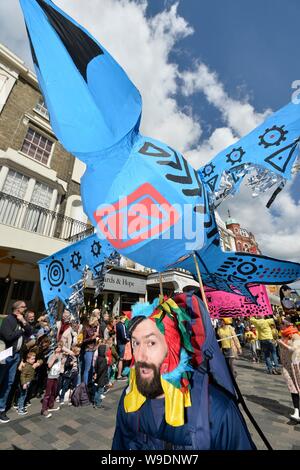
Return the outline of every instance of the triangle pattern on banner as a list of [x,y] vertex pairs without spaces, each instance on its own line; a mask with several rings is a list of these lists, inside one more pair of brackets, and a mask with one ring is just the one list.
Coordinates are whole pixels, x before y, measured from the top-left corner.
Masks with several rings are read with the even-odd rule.
[[215,176],[211,178],[211,179],[207,181],[207,183],[209,186],[212,192],[215,190],[216,184],[218,179],[218,175],[215,175]]
[[289,163],[292,158],[298,144],[298,139],[297,141],[272,154],[268,157],[265,160],[265,162],[269,163],[272,167],[281,172],[284,173]]
[[238,173],[236,172],[241,171],[241,166],[237,166],[239,167],[235,167],[231,168],[230,173],[232,177],[234,182],[237,183],[240,179],[241,177],[236,174]]
[[139,153],[141,153],[147,156],[162,157],[171,157],[171,154],[168,153],[163,149],[149,142],[145,142],[143,146],[139,151]]

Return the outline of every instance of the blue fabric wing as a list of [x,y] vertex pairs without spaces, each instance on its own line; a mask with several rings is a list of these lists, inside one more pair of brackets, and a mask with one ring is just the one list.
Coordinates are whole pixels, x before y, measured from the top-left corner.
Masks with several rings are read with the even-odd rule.
[[[267,121],[237,143],[222,152],[198,173],[192,169],[182,155],[161,142],[139,135],[138,129],[141,112],[141,96],[122,69],[107,52],[87,31],[48,0],[20,0],[25,18],[38,79],[49,111],[53,130],[65,148],[87,163],[87,170],[81,182],[82,197],[85,212],[98,230],[98,235],[108,240],[114,249],[137,262],[161,271],[176,264],[180,257],[179,265],[195,273],[195,267],[189,256],[194,250],[198,254],[205,283],[220,290],[235,291],[247,296],[249,283],[287,283],[300,277],[300,265],[247,254],[223,253],[220,248],[220,239],[207,192],[225,194],[237,188],[250,165],[268,170],[280,182],[289,177],[297,152],[300,124],[300,106],[290,104],[270,117]],[[112,249],[105,240],[101,241],[102,249],[99,259],[94,260],[92,246],[101,243],[95,237],[71,246],[39,263],[46,306],[56,295],[64,301],[72,295],[72,286],[82,277],[84,265],[89,265],[94,271]],[[224,187],[221,178],[225,173],[232,182]],[[259,174],[258,185],[266,176]]]
[[215,195],[215,203],[229,194],[237,191],[244,176],[250,172],[253,168],[257,170],[257,176],[250,178],[249,183],[255,194],[262,192],[275,184],[282,185],[287,179],[291,179],[291,173],[294,162],[299,153],[300,121],[300,105],[290,103],[276,112],[254,130],[234,144],[222,151],[207,164],[199,170],[209,191]]
[[110,147],[120,140],[134,128],[139,121],[141,113],[141,96],[124,71],[102,46],[82,27],[49,0],[20,0],[30,41],[35,68],[50,116],[52,127],[57,137],[68,151],[80,157],[84,162],[88,158],[86,154]]
[[113,251],[109,243],[104,240],[100,242],[96,234],[69,246],[50,256],[39,261],[39,265],[41,284],[44,300],[46,306],[56,297],[60,298],[66,304],[74,291],[73,286],[82,279],[86,264],[92,272],[94,277],[98,277],[102,270],[106,259],[110,256]]
[[137,134],[136,140],[128,154],[126,165],[119,167],[118,173],[114,173],[113,163],[127,150],[120,146],[111,150],[99,163],[88,168],[81,181],[81,188],[85,211],[94,226],[98,227],[98,237],[107,238],[117,251],[140,264],[162,271],[166,268],[169,263],[174,262],[182,255],[203,247],[204,237],[204,199],[202,183],[197,173],[188,163],[181,154],[163,143]]
[[[207,248],[196,253],[204,285],[214,289],[237,294],[244,296],[249,299],[254,303],[257,303],[257,299],[252,294],[249,288],[254,284],[270,284],[275,285],[288,284],[300,278],[300,264],[272,258],[266,256],[246,253],[234,252],[224,252],[216,244],[212,244]],[[197,274],[193,258],[187,257],[174,265],[189,271],[197,278]]]

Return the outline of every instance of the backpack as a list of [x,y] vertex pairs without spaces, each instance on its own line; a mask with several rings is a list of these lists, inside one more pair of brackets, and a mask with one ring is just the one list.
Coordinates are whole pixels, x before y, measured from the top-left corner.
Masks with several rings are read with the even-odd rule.
[[[225,394],[230,396],[234,400],[238,407],[241,405],[245,413],[264,443],[268,450],[272,450],[271,446],[264,434],[256,422],[245,402],[229,366],[226,361],[217,341],[214,329],[212,325],[209,313],[203,301],[191,292],[175,295],[173,300],[180,306],[181,301],[190,310],[191,318],[201,318],[204,326],[206,337],[205,342],[201,345],[202,357],[202,364],[198,367],[198,371],[200,371],[211,380],[211,382],[221,389]],[[192,417],[192,424],[191,428],[197,427],[197,417]],[[208,384],[208,380],[204,379],[204,383]],[[193,432],[192,439],[193,441]]]
[[[231,371],[219,346],[211,320],[210,316],[202,300],[191,292],[186,292],[174,295],[173,300],[189,314],[191,320],[190,324],[191,326],[190,331],[194,348],[193,365],[197,372],[194,376],[198,384],[199,402],[199,412],[191,414],[188,407],[187,411],[189,418],[187,425],[191,436],[192,446],[193,449],[209,449],[209,417],[208,386],[210,382],[222,391],[234,401],[237,405],[242,404],[244,410],[268,449],[272,449],[269,443],[248,410]],[[127,419],[133,429],[136,429],[136,434],[141,434],[139,430],[139,411],[132,413],[128,413]],[[166,449],[172,449],[172,444],[167,440],[164,444]],[[147,439],[147,435],[143,435],[144,443]]]
[[71,378],[72,376],[72,371],[73,367],[72,362],[77,359],[70,355],[68,355],[65,363],[64,368],[63,377],[67,378]]
[[77,407],[90,405],[90,403],[88,391],[87,387],[85,383],[80,383],[82,384],[77,385],[73,391],[71,397],[71,402],[73,406]]
[[197,369],[204,374],[209,374],[211,380],[222,388],[231,395],[233,399],[237,398],[235,387],[232,377],[224,356],[217,341],[217,340],[210,316],[202,300],[191,292],[174,295],[174,301],[180,306],[187,310],[191,318],[192,323],[196,323],[198,319],[201,319],[205,334],[205,341],[199,346],[198,356],[199,356]]

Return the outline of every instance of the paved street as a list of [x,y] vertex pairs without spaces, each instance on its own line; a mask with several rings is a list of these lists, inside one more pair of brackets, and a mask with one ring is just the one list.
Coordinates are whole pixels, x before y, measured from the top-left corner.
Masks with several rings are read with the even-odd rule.
[[[253,364],[242,357],[237,363],[237,368],[238,374],[237,381],[246,403],[256,421],[275,450],[300,450],[300,425],[289,419],[289,415],[293,410],[291,397],[284,380],[281,375],[268,375],[263,364]],[[251,434],[258,449],[266,449],[264,444],[251,424],[246,417]]]
[[[40,415],[40,400],[34,399],[27,415],[21,418],[12,408],[7,414],[12,420],[7,424],[0,424],[0,450],[7,449],[56,449],[60,450],[69,449],[88,449],[99,450],[110,449],[115,423],[115,415],[118,401],[125,382],[116,384],[103,401],[104,408],[96,411],[92,407],[76,408],[64,405],[60,411],[54,412],[52,418],[46,419]],[[291,399],[287,388],[281,376],[267,375],[262,364],[253,364],[243,358],[237,362],[238,382],[247,404],[251,412],[271,443],[274,449],[281,450],[287,449],[300,450],[300,424],[296,425],[287,417],[292,409]],[[249,428],[256,444],[259,449],[265,449],[265,446],[250,423]]]

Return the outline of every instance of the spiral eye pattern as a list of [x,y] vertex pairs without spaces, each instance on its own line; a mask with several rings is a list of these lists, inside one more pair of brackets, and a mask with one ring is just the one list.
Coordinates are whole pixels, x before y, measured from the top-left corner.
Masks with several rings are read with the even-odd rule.
[[256,265],[253,263],[249,262],[246,262],[242,263],[236,268],[239,273],[243,275],[249,275],[254,274],[257,270],[258,269]]
[[58,287],[64,282],[65,276],[65,271],[63,265],[60,261],[56,260],[55,260],[50,263],[48,270],[48,281],[50,285],[54,287]]

